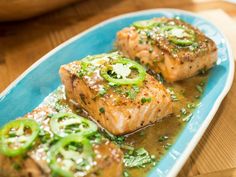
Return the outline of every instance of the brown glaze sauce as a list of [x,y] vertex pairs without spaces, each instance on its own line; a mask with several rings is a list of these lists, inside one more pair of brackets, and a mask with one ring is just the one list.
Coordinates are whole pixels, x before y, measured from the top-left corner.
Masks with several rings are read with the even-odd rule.
[[[206,82],[208,78],[208,73],[204,74],[198,75],[188,79],[171,84],[169,83],[164,83],[165,87],[170,89],[174,105],[174,113],[158,122],[128,135],[125,135],[125,144],[135,148],[145,148],[150,154],[155,156],[155,163],[148,164],[141,168],[125,168],[124,166],[124,171],[129,174],[129,177],[141,177],[146,176],[153,166],[159,162],[163,156],[168,150],[175,141],[181,131],[186,124],[191,118],[191,114],[198,105],[200,101],[202,92],[204,90],[199,90],[199,86],[203,89]],[[63,95],[64,93],[62,90],[57,93],[58,94],[53,94],[47,98],[45,100],[42,105],[46,104],[47,105],[51,103],[55,104],[56,101],[60,100],[64,100],[64,103],[70,106],[73,111],[74,112],[83,116],[88,117],[84,111],[79,110],[74,106],[66,102]],[[124,153],[128,150],[122,149]]]
[[[208,78],[208,74],[198,75],[183,81],[177,82],[173,84],[164,83],[165,87],[169,89],[172,96],[173,101],[174,105],[174,113],[171,115],[162,119],[161,121],[130,134],[124,136],[125,138],[124,144],[128,146],[135,148],[133,149],[144,148],[151,155],[155,156],[155,162],[148,164],[143,167],[138,167],[128,168],[124,167],[124,172],[130,177],[142,177],[146,176],[153,166],[158,163],[171,146],[175,141],[181,131],[188,121],[188,118],[191,113],[197,106],[200,101],[200,97],[202,93],[204,86]],[[72,111],[80,115],[85,117],[89,117],[85,112],[74,105],[67,101],[66,102],[65,93],[63,87],[59,87],[59,88],[47,97],[46,97],[39,107],[44,107],[44,106],[65,112],[69,112]],[[35,150],[31,151],[31,156],[39,158],[36,163],[32,163],[35,159],[30,158],[23,164],[31,163],[32,168],[28,167],[23,167],[28,174],[28,170],[40,168],[35,164],[39,161],[42,166],[39,171],[34,172],[35,176],[45,176],[42,174],[37,174],[42,171],[48,173],[49,169],[42,168],[43,166],[47,167],[48,164],[42,165],[47,162],[41,157],[45,157],[45,154],[39,155],[38,151],[39,152],[45,148],[43,144],[42,147],[38,146]],[[110,174],[117,172],[117,166],[115,164],[113,169],[112,164],[108,169],[104,169],[104,171],[100,171],[94,176],[104,176],[103,172]],[[48,130],[48,119],[43,120],[44,115],[37,115],[37,121],[41,122],[44,127],[44,129]],[[9,160],[9,163],[6,163],[5,166],[10,166],[11,176],[17,175],[17,171],[13,170],[12,161]],[[121,147],[122,150],[125,154],[128,150]],[[0,176],[4,176],[3,171],[0,170]],[[2,158],[0,155],[0,161],[3,160]],[[2,170],[6,169],[2,166]],[[122,171],[120,167],[118,171]],[[33,152],[36,155],[32,155]],[[42,159],[42,164],[40,160],[40,159]],[[59,102],[61,104],[56,104]],[[101,132],[103,135],[103,130]],[[50,110],[47,111],[51,112]]]

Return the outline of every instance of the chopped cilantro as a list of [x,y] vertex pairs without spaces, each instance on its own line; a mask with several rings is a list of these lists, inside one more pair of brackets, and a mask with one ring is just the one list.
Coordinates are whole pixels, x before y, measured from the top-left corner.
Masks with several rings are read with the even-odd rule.
[[182,119],[184,122],[188,122],[191,118],[193,114],[191,113]]
[[175,116],[178,118],[180,118],[182,116],[179,114]]
[[133,100],[134,100],[137,94],[134,92],[130,90],[129,90],[125,92],[125,95],[129,98]]
[[135,148],[131,146],[126,144],[122,144],[121,143],[120,148],[127,150],[133,151],[134,149]]
[[50,141],[51,139],[51,137],[50,133],[42,128],[41,128],[39,132],[39,137],[42,143],[44,144]]
[[196,107],[197,106],[193,103],[188,103],[187,106],[187,108],[192,109]]
[[125,167],[133,168],[134,167],[145,167],[145,165],[150,163],[154,161],[156,159],[152,159],[155,157],[153,156],[151,157],[147,151],[143,148],[139,148],[139,149],[131,151],[130,151],[127,153],[125,153],[124,158],[124,163]]
[[153,62],[154,65],[157,65],[158,61],[158,59],[154,59]]
[[150,97],[148,98],[143,97],[141,100],[142,105],[143,104],[147,102],[151,102],[151,98]]
[[22,169],[22,166],[21,165],[17,163],[13,163],[12,166],[14,169],[18,171]]
[[81,62],[81,66],[80,71],[76,74],[80,77],[82,77],[88,72],[87,68],[88,70],[88,63],[84,62]]
[[140,63],[140,58],[139,57],[135,57],[134,60],[139,63]]
[[123,136],[117,136],[112,140],[114,141],[119,144],[120,144],[124,143],[125,137]]
[[70,110],[69,106],[65,103],[63,99],[60,99],[56,101],[54,107],[56,111],[61,112],[70,112]]
[[101,113],[105,113],[105,109],[102,107],[100,108],[99,109],[100,114]]
[[206,85],[205,84],[205,81],[203,81],[205,80],[201,81],[199,85],[202,86]]
[[138,86],[134,85],[135,86],[131,86],[133,87],[129,90],[125,92],[126,96],[131,99],[134,100],[137,95],[138,94],[140,90]]
[[103,136],[98,132],[95,133],[95,134],[89,137],[89,139],[93,141],[93,143],[98,144],[100,144],[102,141]]
[[139,44],[143,44],[144,41],[141,39],[139,39]]
[[158,73],[158,75],[157,73],[155,78],[160,82],[163,83],[164,81],[164,79],[162,75]]
[[96,71],[94,70],[98,67],[94,65],[89,64],[91,63],[85,62],[81,62],[80,66],[81,66],[79,71],[77,72],[77,76],[81,78],[82,77],[86,75],[90,75],[93,71]]
[[187,114],[187,110],[184,108],[183,107],[180,111],[182,115],[186,115]]
[[174,48],[170,51],[173,53],[174,53],[174,54],[179,52],[179,49],[178,48]]
[[106,93],[107,92],[105,88],[100,88],[99,90],[99,94],[98,92],[99,96],[104,96]]
[[203,89],[200,85],[196,85],[196,88],[199,93],[203,93]]
[[193,43],[193,44],[189,46],[190,51],[194,51],[199,48],[197,47],[199,46],[197,42]]
[[144,131],[140,131],[139,135],[142,136],[146,135],[145,134]]
[[125,137],[123,136],[116,136],[112,134],[107,131],[104,131],[104,136],[108,138],[110,140],[116,143],[117,144],[123,144],[125,140]]
[[167,151],[171,146],[171,144],[170,143],[166,143],[164,146],[164,147]]
[[171,97],[172,101],[179,101],[179,100],[176,94],[175,93],[173,88],[169,87],[167,90],[169,93]]
[[158,141],[160,142],[164,142],[164,141],[168,140],[169,137],[165,135],[163,136],[161,136]]
[[123,174],[124,177],[129,177],[131,175],[126,171],[124,171]]
[[147,38],[151,38],[151,34],[150,31],[145,31],[145,33],[147,37]]
[[126,90],[128,89],[123,89],[119,87],[115,88],[114,91],[115,92],[125,96],[130,99],[133,100],[135,99],[137,95],[140,91],[139,87],[135,85],[133,85],[130,89]]
[[109,82],[108,85],[112,87],[118,87],[119,85],[115,83],[111,82]]
[[200,98],[200,95],[196,95],[195,98],[198,99]]
[[153,48],[151,46],[149,49],[149,53],[152,53],[153,52]]

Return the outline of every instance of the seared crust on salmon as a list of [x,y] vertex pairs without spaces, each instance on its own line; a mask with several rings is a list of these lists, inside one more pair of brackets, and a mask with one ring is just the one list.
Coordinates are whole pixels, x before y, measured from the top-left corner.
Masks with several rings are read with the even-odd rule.
[[[118,59],[124,59],[124,57],[115,53],[106,54],[88,57],[80,61],[76,61],[66,65],[61,66],[60,71],[61,80],[65,87],[67,98],[77,103],[89,113],[92,117],[94,119],[106,129],[113,134],[118,135],[128,133],[136,130],[151,123],[153,123],[162,118],[172,113],[172,105],[170,96],[164,86],[153,77],[146,73],[142,81],[137,84],[127,84],[121,85],[108,81],[101,76],[101,70],[108,65],[114,62]],[[122,71],[121,75],[127,72],[127,67],[126,70],[119,68],[118,72]],[[107,71],[112,75],[114,75],[113,71]],[[88,71],[83,75],[82,71]],[[124,68],[128,66],[124,65]]]
[[193,27],[187,23],[177,19],[163,18],[155,18],[150,20],[137,22],[130,27],[125,28],[118,32],[117,35],[116,47],[126,56],[134,60],[138,60],[142,64],[146,66],[157,73],[161,73],[167,81],[171,82],[184,79],[198,74],[200,71],[209,69],[214,65],[217,59],[217,49],[215,43],[211,39],[207,37],[199,30]]

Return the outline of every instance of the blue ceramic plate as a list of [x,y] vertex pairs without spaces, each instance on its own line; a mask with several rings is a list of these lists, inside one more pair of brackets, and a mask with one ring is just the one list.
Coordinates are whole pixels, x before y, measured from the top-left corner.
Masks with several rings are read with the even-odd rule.
[[229,90],[233,80],[234,67],[234,63],[230,47],[226,39],[220,31],[212,24],[206,20],[194,14],[184,11],[169,9],[155,9],[127,14],[113,18],[101,23],[78,35],[69,40],[50,52],[39,60],[26,71],[3,92],[0,96],[0,125],[2,125],[10,120],[23,115],[37,107],[44,98],[61,84],[58,72],[61,65],[86,56],[105,52],[109,51],[113,48],[113,44],[115,40],[116,32],[138,20],[149,19],[155,17],[173,17],[178,16],[189,23],[203,31],[206,35],[213,39],[217,45],[218,49],[218,56],[217,65],[212,70],[200,106],[195,110],[192,118],[188,123],[177,139],[175,143],[169,151],[162,159],[158,165],[149,173],[149,177],[163,176],[167,176],[171,177],[176,175],[202,136],[220,105],[221,102]]

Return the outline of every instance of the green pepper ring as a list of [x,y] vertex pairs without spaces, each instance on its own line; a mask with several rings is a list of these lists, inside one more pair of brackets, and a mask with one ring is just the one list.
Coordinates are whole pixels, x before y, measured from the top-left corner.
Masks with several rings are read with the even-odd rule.
[[175,37],[177,36],[168,35],[167,38],[172,42],[175,44],[183,46],[187,46],[193,44],[195,40],[195,34],[193,30],[184,28],[185,27],[179,26],[163,26],[162,28],[161,26],[161,31],[163,32],[167,31],[167,32],[173,29],[184,29],[189,35],[189,39],[182,39]]
[[137,21],[133,23],[133,25],[135,28],[142,29],[147,29],[145,28],[150,29],[154,27],[159,25],[160,24],[162,23],[158,22],[157,22],[153,20],[140,20],[142,21]]
[[64,147],[72,142],[77,142],[82,144],[83,146],[83,154],[89,158],[89,160],[93,158],[93,153],[92,146],[88,139],[80,136],[76,134],[72,134],[68,136],[64,138],[63,138],[58,142],[50,148],[49,153],[49,165],[53,172],[53,174],[59,175],[63,177],[72,177],[74,176],[72,172],[64,170],[57,164],[57,160],[56,157],[59,152],[60,154],[60,150],[64,148]]
[[[20,119],[14,120],[4,125],[0,132],[0,144],[1,144],[0,148],[0,152],[5,155],[8,156],[13,157],[19,155],[20,155],[26,152],[28,147],[30,147],[38,135],[40,129],[38,123],[32,119],[28,119]],[[29,137],[27,142],[25,143],[20,147],[16,149],[14,149],[10,148],[6,142],[8,138],[4,136],[9,132],[9,130],[12,128],[18,128],[23,124],[25,128],[25,126],[29,127],[31,129],[32,133]]]
[[55,114],[50,120],[50,127],[53,133],[59,137],[64,137],[68,135],[67,133],[63,132],[60,131],[60,126],[58,122],[58,119],[66,117],[68,117],[72,118],[72,120],[71,124],[73,124],[73,120],[74,118],[74,123],[78,123],[78,119],[79,121],[80,119],[81,123],[84,123],[89,126],[88,127],[85,131],[77,133],[73,133],[73,134],[77,134],[83,136],[87,136],[91,135],[97,131],[97,127],[96,124],[91,121],[84,118],[75,114],[71,113],[57,113],[59,114]]
[[[138,63],[128,59],[123,58],[121,59],[120,59],[113,61],[111,65],[105,66],[102,68],[100,72],[102,77],[108,81],[115,84],[122,85],[126,85],[139,84],[145,79],[146,73],[145,69],[139,64]],[[121,79],[117,79],[110,76],[107,72],[112,69],[112,64],[118,64],[116,63],[127,64],[131,64],[133,65],[129,67],[138,70],[138,76],[135,78],[131,79],[127,78]]]

